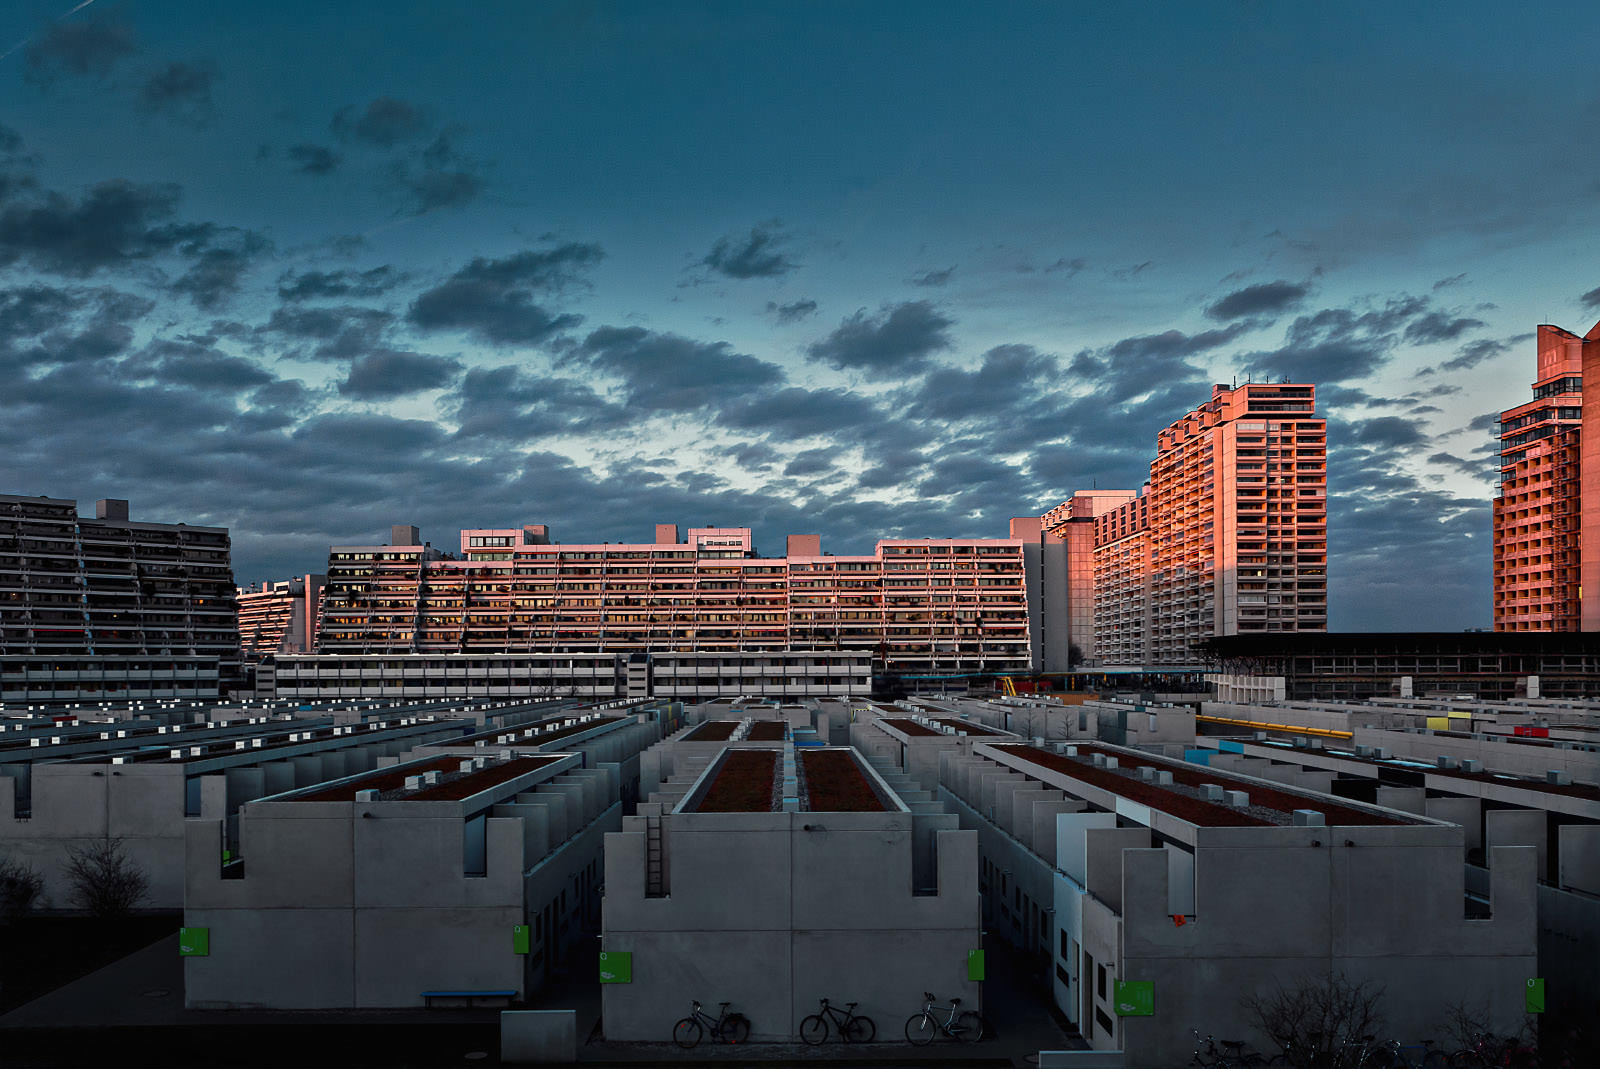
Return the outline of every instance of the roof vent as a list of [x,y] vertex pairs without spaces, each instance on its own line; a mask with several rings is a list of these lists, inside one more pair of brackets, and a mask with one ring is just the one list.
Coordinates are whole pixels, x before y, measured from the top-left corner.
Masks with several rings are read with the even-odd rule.
[[373,802],[378,800],[380,791],[373,789],[363,789],[355,792],[354,800],[358,802]]
[[1104,754],[1096,753],[1091,755],[1092,764],[1096,767],[1105,767],[1107,759]]
[[422,773],[422,779],[425,786],[436,786],[440,781],[440,773],[435,770]]
[[1222,802],[1224,793],[1222,786],[1214,784],[1202,784],[1199,788],[1204,799],[1208,801],[1217,802]]
[[1173,786],[1174,782],[1173,773],[1169,771],[1157,771],[1155,779],[1157,785],[1169,787]]
[[1068,745],[1064,747],[1063,753],[1067,756],[1078,756],[1078,747],[1074,745]]
[[1365,745],[1357,745],[1355,748],[1356,755],[1360,757],[1370,757],[1372,754],[1372,747]]
[[1109,769],[1114,769],[1118,767],[1119,763],[1117,758],[1108,756],[1105,759],[1104,766]]
[[1314,827],[1323,827],[1327,825],[1324,814],[1318,811],[1306,809],[1298,809],[1293,811],[1293,820],[1294,826]]
[[1437,759],[1437,767],[1444,769],[1452,769],[1456,768],[1458,763],[1456,759],[1450,756],[1440,755]]
[[1249,797],[1247,791],[1237,790],[1232,790],[1225,792],[1226,804],[1236,808],[1244,808],[1248,806],[1249,802]]
[[1139,769],[1139,776],[1142,781],[1147,782],[1153,782],[1155,777],[1156,771],[1152,766],[1141,766]]
[[1564,770],[1547,770],[1546,775],[1546,782],[1551,785],[1565,786],[1570,785],[1572,781],[1570,773]]
[[1461,768],[1463,772],[1472,773],[1481,773],[1484,769],[1481,761],[1469,759],[1463,759],[1461,762]]
[[407,776],[405,779],[405,790],[412,791],[420,790],[423,784],[423,778],[418,774],[417,776]]

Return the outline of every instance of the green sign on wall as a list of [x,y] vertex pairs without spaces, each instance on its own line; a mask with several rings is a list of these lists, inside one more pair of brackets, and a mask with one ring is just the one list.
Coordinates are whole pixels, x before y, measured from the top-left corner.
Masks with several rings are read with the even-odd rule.
[[967,972],[969,981],[985,981],[985,952],[981,948],[968,951]]
[[599,979],[602,984],[611,983],[631,983],[631,952],[604,951],[600,952]]
[[1118,1016],[1153,1016],[1153,981],[1116,981],[1114,993],[1115,1011]]
[[526,956],[530,951],[530,927],[526,925],[515,925],[513,929],[513,953]]
[[1545,1012],[1546,999],[1545,988],[1545,980],[1540,978],[1526,980],[1525,1005],[1525,1011],[1530,1014]]
[[209,956],[209,928],[199,927],[182,927],[180,931],[180,956]]

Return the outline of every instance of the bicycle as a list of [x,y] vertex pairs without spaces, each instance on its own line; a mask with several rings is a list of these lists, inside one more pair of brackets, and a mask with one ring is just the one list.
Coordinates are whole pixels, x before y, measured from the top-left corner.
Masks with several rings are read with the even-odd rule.
[[875,1024],[869,1017],[853,1013],[857,1002],[848,1002],[844,1011],[830,1006],[828,998],[821,998],[821,1013],[805,1017],[800,1024],[800,1037],[807,1045],[820,1045],[825,1041],[830,1029],[830,1020],[844,1042],[870,1043],[875,1037]]
[[728,1014],[729,1001],[720,1003],[720,1016],[713,1018],[702,1010],[700,1001],[692,1001],[692,1013],[675,1024],[672,1035],[675,1043],[682,1048],[692,1048],[700,1042],[703,1033],[708,1029],[712,1038],[731,1044],[742,1042],[748,1038],[750,1031],[750,1022],[741,1014]]
[[[986,1026],[980,1015],[973,1011],[959,1011],[960,998],[953,999],[950,1007],[935,1007],[936,998],[932,993],[924,992],[925,1005],[922,1010],[908,1018],[904,1029],[907,1041],[916,1046],[925,1046],[941,1033],[958,1041],[975,1042],[981,1039]],[[942,1022],[936,1014],[947,1014]]]
[[1486,1069],[1499,1066],[1531,1066],[1537,1064],[1537,1053],[1514,1038],[1499,1037],[1487,1032],[1474,1032],[1468,1046],[1455,1052],[1451,1057],[1449,1064],[1467,1069]]
[[[1433,1040],[1423,1040],[1412,1046],[1404,1046],[1397,1040],[1391,1040],[1385,1043],[1369,1046],[1364,1053],[1360,1064],[1364,1067],[1369,1066],[1373,1069],[1447,1069],[1453,1062],[1443,1051],[1433,1050]],[[1406,1051],[1422,1051],[1420,1059],[1412,1061]]]
[[[1201,1036],[1197,1029],[1191,1029],[1196,1041],[1190,1065],[1218,1069],[1270,1065],[1282,1059],[1270,1059],[1252,1050],[1246,1050],[1244,1041],[1214,1039],[1211,1035]],[[1224,1048],[1232,1048],[1229,1052],[1218,1051],[1219,1045]]]

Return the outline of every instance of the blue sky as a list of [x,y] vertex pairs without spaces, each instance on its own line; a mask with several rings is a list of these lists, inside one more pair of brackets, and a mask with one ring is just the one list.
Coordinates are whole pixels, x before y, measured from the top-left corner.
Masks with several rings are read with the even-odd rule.
[[205,4],[18,0],[0,18],[0,288],[0,489],[70,498],[130,497],[136,517],[229,525],[241,582],[318,569],[331,542],[373,540],[393,522],[417,522],[439,544],[461,527],[547,522],[562,540],[643,540],[655,522],[752,526],[769,552],[790,532],[822,532],[826,550],[863,552],[879,536],[1003,535],[1008,516],[1039,513],[1079,487],[1135,486],[1145,477],[1156,431],[1238,375],[1314,380],[1330,423],[1332,629],[1452,629],[1489,623],[1490,413],[1526,397],[1538,321],[1584,331],[1600,317],[1600,72],[1571,48],[1600,30],[1594,5],[966,4]]

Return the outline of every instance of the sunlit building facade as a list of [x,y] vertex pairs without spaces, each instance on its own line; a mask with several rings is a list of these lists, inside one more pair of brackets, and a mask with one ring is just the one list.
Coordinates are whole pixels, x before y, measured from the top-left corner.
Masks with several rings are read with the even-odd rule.
[[1236,387],[1214,386],[1212,398],[1159,433],[1149,482],[1137,497],[1126,491],[1122,499],[1094,516],[1092,554],[1094,646],[1099,661],[1106,666],[1191,666],[1200,662],[1195,644],[1214,635],[1327,630],[1326,422],[1316,415],[1314,385],[1249,383]]
[[1493,627],[1501,631],[1576,631],[1582,629],[1582,446],[1584,360],[1600,357],[1600,323],[1584,338],[1548,323],[1537,327],[1537,371],[1532,400],[1502,412],[1498,421],[1500,488],[1493,505]]
[[1025,670],[1039,657],[1038,546],[1023,539],[884,539],[871,555],[826,555],[817,535],[789,536],[784,557],[759,556],[749,528],[696,528],[680,539],[676,525],[658,525],[651,543],[557,544],[543,525],[461,531],[459,558],[448,558],[420,541],[415,528],[395,528],[388,546],[333,546],[317,630],[316,652],[748,652],[829,649],[871,650],[879,670],[909,674]]
[[310,652],[314,644],[316,619],[326,575],[311,574],[287,580],[271,581],[237,589],[237,596],[241,655],[244,663],[254,663],[269,655]]

